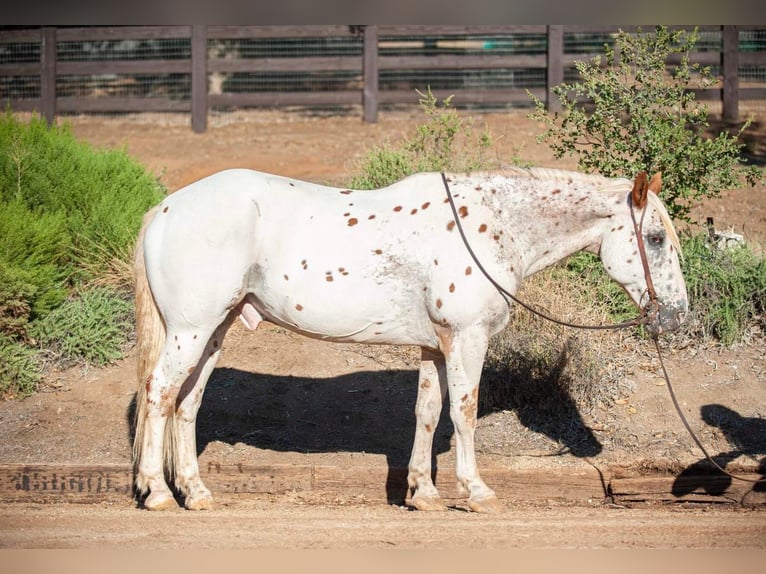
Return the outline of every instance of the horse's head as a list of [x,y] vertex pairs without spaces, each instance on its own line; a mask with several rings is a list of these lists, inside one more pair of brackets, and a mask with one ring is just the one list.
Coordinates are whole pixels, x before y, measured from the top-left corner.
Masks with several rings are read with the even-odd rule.
[[646,327],[650,333],[656,334],[676,330],[684,320],[688,311],[687,292],[679,261],[681,255],[679,240],[667,211],[658,197],[661,186],[661,175],[657,172],[649,182],[646,173],[641,172],[636,178],[623,206],[618,206],[612,219],[612,223],[602,239],[600,256],[608,274],[621,285],[645,314]]

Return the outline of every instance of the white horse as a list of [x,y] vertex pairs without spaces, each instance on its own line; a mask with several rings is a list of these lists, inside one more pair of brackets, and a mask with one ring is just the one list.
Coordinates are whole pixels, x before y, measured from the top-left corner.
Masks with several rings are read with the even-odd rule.
[[[651,314],[646,328],[653,333],[677,329],[687,311],[687,294],[679,263],[680,246],[667,211],[657,197],[661,185],[659,173],[650,180],[641,172],[634,182],[557,170],[512,168],[496,173],[454,174],[422,173],[379,190],[361,191],[329,187],[243,169],[222,171],[173,193],[147,215],[137,245],[135,265],[139,367],[135,443],[136,486],[149,510],[176,505],[163,471],[173,477],[188,509],[206,509],[215,502],[199,476],[194,425],[204,389],[232,320],[238,316],[250,330],[266,320],[305,335],[330,341],[414,345],[423,349],[416,406],[416,431],[408,472],[412,506],[424,510],[445,508],[432,481],[431,454],[434,432],[447,391],[456,435],[458,488],[475,511],[493,511],[501,507],[494,493],[480,478],[475,459],[474,446],[479,380],[489,339],[508,323],[510,305],[479,268],[513,294],[525,278],[582,249],[598,253],[610,277],[620,283],[639,307],[648,307],[647,280],[631,214],[643,223],[640,231],[659,309]],[[446,185],[452,190],[458,222],[447,199]],[[474,253],[470,254],[457,228],[459,223]]]

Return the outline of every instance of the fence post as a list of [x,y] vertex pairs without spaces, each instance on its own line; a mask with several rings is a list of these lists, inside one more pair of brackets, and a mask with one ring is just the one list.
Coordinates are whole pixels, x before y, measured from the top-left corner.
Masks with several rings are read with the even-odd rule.
[[722,105],[722,120],[736,123],[739,117],[738,105],[739,101],[739,31],[737,26],[731,25],[724,25],[722,33],[723,44],[722,65],[723,83],[722,96],[723,100]]
[[40,102],[41,114],[46,118],[48,125],[52,125],[55,119],[56,111],[56,73],[57,63],[56,40],[56,27],[46,26],[41,29],[41,75]]
[[378,27],[375,25],[368,25],[364,27],[363,52],[363,118],[366,123],[376,123],[378,116],[378,89],[379,85],[378,62]]
[[207,124],[208,104],[207,52],[207,25],[193,25],[191,35],[191,118],[192,128],[195,133],[202,133],[206,131]]
[[547,30],[548,41],[547,44],[547,108],[549,112],[558,112],[562,110],[562,105],[559,99],[552,93],[552,88],[560,84],[564,81],[563,57],[564,52],[563,39],[563,25],[548,25]]

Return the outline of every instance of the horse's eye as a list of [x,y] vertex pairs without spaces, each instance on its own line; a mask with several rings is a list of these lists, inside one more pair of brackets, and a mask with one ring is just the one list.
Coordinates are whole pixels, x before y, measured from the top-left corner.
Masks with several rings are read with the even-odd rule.
[[654,233],[647,236],[647,240],[651,247],[661,247],[664,243],[665,237],[664,233]]

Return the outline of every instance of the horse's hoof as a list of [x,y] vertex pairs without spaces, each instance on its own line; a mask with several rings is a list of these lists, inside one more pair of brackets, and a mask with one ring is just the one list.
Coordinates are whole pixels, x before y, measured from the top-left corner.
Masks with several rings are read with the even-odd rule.
[[177,503],[170,493],[159,492],[161,493],[151,493],[146,499],[143,504],[147,510],[158,511],[170,510],[177,508]]
[[216,503],[212,496],[208,494],[191,497],[187,497],[184,504],[186,509],[195,511],[204,510],[211,510],[216,507]]
[[442,511],[446,510],[446,505],[442,499],[438,496],[419,496],[415,495],[410,501],[410,505],[416,509],[422,511]]
[[480,499],[469,499],[468,503],[470,510],[479,513],[498,513],[504,508],[497,497],[493,495]]

